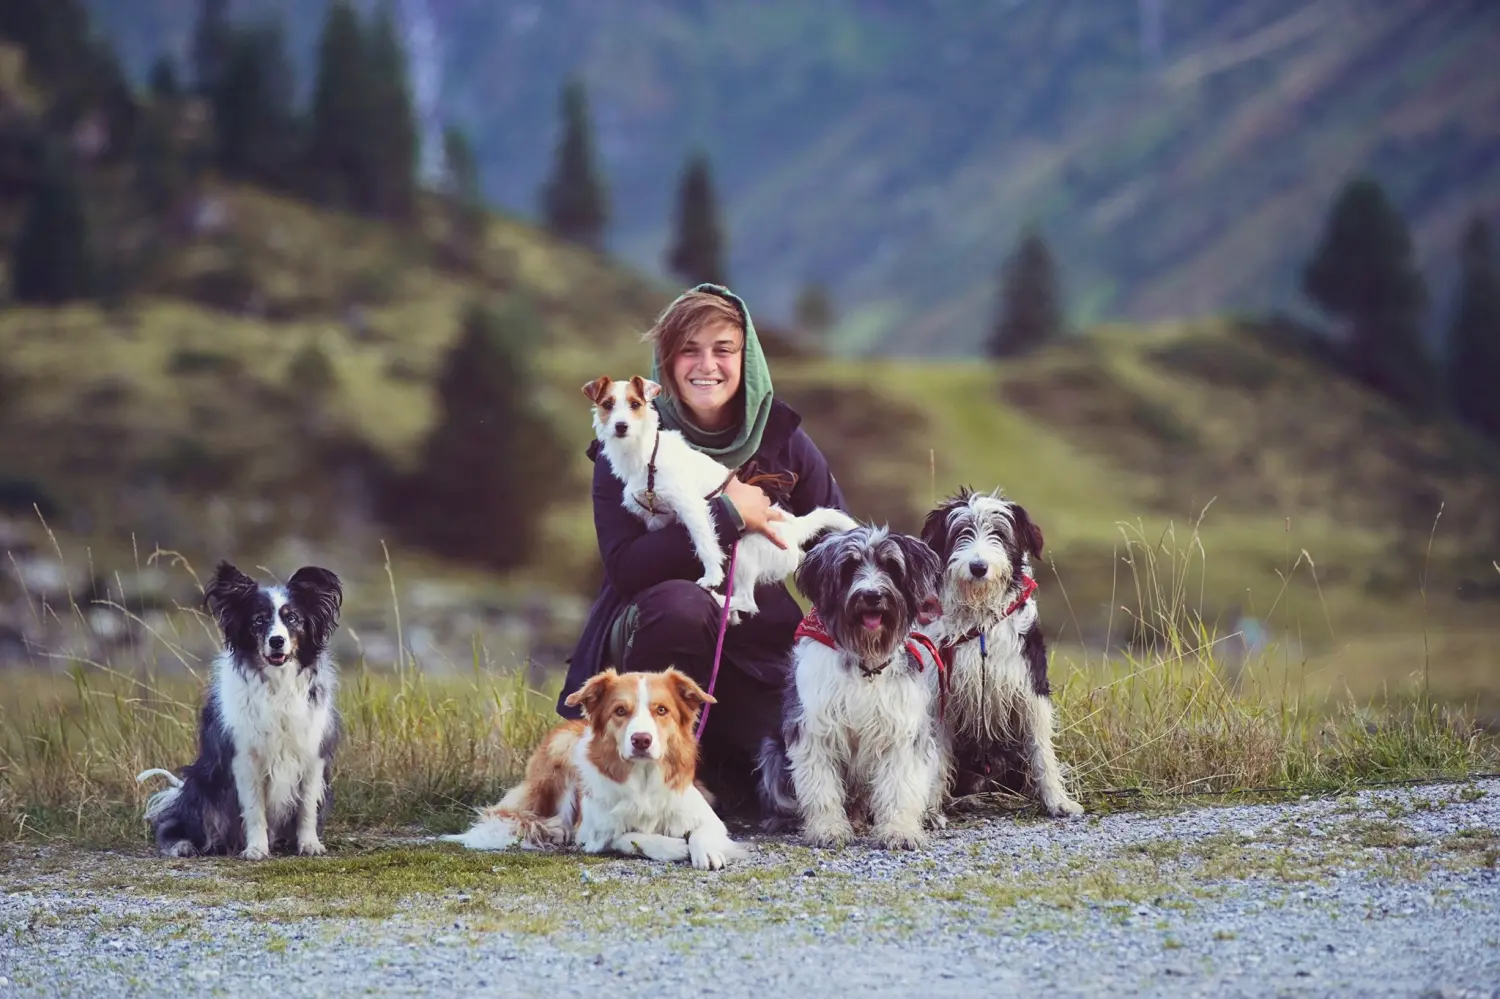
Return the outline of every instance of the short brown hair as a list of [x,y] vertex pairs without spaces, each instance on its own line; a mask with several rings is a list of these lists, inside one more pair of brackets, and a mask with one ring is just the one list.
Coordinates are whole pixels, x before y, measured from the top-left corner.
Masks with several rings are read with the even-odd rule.
[[657,366],[661,373],[663,390],[673,396],[677,394],[670,375],[669,363],[696,332],[709,323],[727,321],[739,330],[743,339],[745,328],[743,316],[732,302],[720,295],[704,291],[693,291],[685,294],[665,310],[642,339],[652,343]]

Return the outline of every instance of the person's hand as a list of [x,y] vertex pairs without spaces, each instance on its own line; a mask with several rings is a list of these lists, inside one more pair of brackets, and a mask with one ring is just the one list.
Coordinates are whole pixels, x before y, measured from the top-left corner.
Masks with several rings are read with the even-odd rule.
[[760,533],[766,537],[779,548],[785,550],[787,546],[770,525],[774,522],[785,519],[785,514],[772,506],[770,499],[759,486],[747,484],[735,477],[730,479],[724,490],[725,494],[734,505],[744,522],[746,531]]

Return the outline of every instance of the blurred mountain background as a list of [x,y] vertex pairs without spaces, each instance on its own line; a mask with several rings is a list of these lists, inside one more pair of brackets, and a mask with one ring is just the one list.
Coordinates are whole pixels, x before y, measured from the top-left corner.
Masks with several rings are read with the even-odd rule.
[[[477,632],[498,659],[558,667],[599,582],[583,452],[590,433],[583,382],[646,370],[639,335],[684,282],[716,277],[746,296],[773,359],[776,389],[802,412],[860,516],[914,531],[932,502],[961,484],[1004,489],[1030,509],[1047,536],[1043,617],[1065,651],[1143,642],[1157,626],[1120,611],[1188,602],[1246,652],[1268,636],[1322,685],[1363,690],[1424,670],[1441,696],[1500,705],[1500,405],[1500,284],[1490,227],[1500,213],[1500,5],[1379,0],[722,3],[230,2],[224,0],[9,0],[0,11],[0,543],[0,663],[71,656],[57,607],[79,600],[98,658],[193,591],[182,582],[220,557],[281,574],[316,559],[350,580],[350,649],[388,663],[398,635],[428,665],[466,663]],[[1184,550],[1202,512],[1202,551],[1170,573],[1175,594],[1137,594],[1131,571]]]
[[[402,0],[395,9],[414,63],[414,89],[433,150],[444,122],[459,124],[473,140],[487,196],[529,216],[549,167],[558,93],[568,74],[581,73],[594,97],[595,131],[613,209],[607,246],[638,269],[662,273],[677,179],[693,151],[707,154],[724,205],[728,275],[766,313],[788,321],[806,284],[822,284],[842,306],[837,346],[856,353],[971,353],[985,336],[997,266],[1021,224],[1037,224],[1067,267],[1071,308],[1076,320],[1157,321],[1213,312],[1297,307],[1297,262],[1285,249],[1310,243],[1324,209],[1347,174],[1373,171],[1408,220],[1419,253],[1439,282],[1437,304],[1449,305],[1460,233],[1469,213],[1500,208],[1500,80],[1492,66],[1500,8],[1483,0],[1248,0],[1239,4],[1182,0],[999,0],[980,2],[642,0],[637,3]],[[195,19],[191,0],[91,1],[138,79],[164,49],[186,53]],[[283,3],[289,51],[303,81],[310,79],[324,4]]]

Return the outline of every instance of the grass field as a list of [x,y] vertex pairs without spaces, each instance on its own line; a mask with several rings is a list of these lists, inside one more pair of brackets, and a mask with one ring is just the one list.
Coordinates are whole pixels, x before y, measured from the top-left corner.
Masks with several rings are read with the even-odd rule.
[[[1371,700],[1318,692],[1273,649],[1247,659],[1232,654],[1234,639],[1197,622],[1189,578],[1201,551],[1195,537],[1179,548],[1136,559],[1128,589],[1137,596],[1132,615],[1155,640],[1149,653],[1102,659],[1057,652],[1052,663],[1059,721],[1058,748],[1076,792],[1091,809],[1126,807],[1164,795],[1230,796],[1247,791],[1292,796],[1416,778],[1457,777],[1500,766],[1500,745],[1462,710],[1433,700],[1420,676]],[[142,841],[145,831],[139,817],[146,792],[132,778],[146,767],[180,766],[193,756],[197,700],[214,638],[201,612],[181,608],[170,631],[141,636],[144,644],[161,643],[187,670],[170,676],[134,672],[129,663],[77,662],[66,672],[9,675],[7,697],[0,701],[0,840],[58,839],[100,845]],[[551,723],[556,687],[528,688],[523,672],[490,666],[477,634],[474,667],[468,676],[433,678],[405,654],[395,663],[346,663],[338,699],[347,733],[337,761],[333,829],[346,832],[412,826],[431,831],[451,831],[519,775],[527,754]],[[82,621],[81,607],[57,609]]]

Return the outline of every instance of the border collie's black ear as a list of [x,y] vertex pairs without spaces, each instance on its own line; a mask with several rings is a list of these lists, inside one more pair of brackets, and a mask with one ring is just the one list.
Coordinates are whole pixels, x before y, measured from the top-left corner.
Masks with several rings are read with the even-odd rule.
[[615,667],[610,667],[588,679],[578,690],[567,696],[564,702],[567,706],[581,707],[584,715],[592,720],[593,714],[599,706],[600,701],[605,697],[610,686],[618,675]]
[[1030,517],[1026,510],[1018,504],[1011,503],[1011,511],[1017,543],[1034,559],[1040,559],[1043,551],[1043,535],[1041,529]]
[[337,626],[340,614],[343,594],[341,582],[338,576],[325,568],[314,566],[306,566],[297,570],[288,582],[287,593],[307,615],[309,632],[315,643],[321,646],[326,644]]
[[218,623],[221,630],[227,634],[232,630],[234,611],[237,606],[257,592],[259,588],[256,582],[227,561],[220,561],[213,577],[205,589],[204,598],[208,610]]

